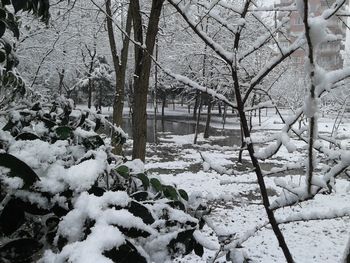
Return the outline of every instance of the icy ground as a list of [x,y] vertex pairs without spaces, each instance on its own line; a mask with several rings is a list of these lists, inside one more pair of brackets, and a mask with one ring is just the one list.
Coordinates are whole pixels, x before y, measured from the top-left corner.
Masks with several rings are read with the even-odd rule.
[[[222,146],[222,136],[212,137],[208,140],[203,140],[203,134],[199,134],[199,145],[192,145],[194,134],[178,136],[171,133],[159,134],[159,144],[148,144],[146,168],[150,174],[159,176],[164,183],[173,183],[189,192],[192,201],[196,200],[211,207],[213,212],[205,218],[212,228],[205,226],[205,233],[215,242],[218,235],[227,236],[232,235],[234,240],[240,238],[265,223],[267,218],[260,199],[260,195],[255,175],[246,163],[249,159],[245,152],[243,165],[237,163],[237,146]],[[348,216],[337,219],[302,221],[280,225],[296,262],[303,263],[319,262],[326,263],[340,262],[350,233],[350,221]],[[350,211],[349,181],[344,177],[336,181],[336,191],[330,194],[318,194],[315,199],[290,208],[279,209],[276,213],[277,220],[288,220],[290,216],[301,215],[307,218],[318,213],[332,216],[338,211]],[[269,226],[261,228],[243,244],[245,253],[255,262],[263,262],[268,263],[285,261],[272,230]],[[296,141],[298,151],[291,154],[284,148],[271,160],[262,163],[262,168],[267,171],[273,168],[282,166],[288,162],[296,164],[302,163],[305,159],[304,143]],[[262,126],[257,126],[254,133],[253,140],[262,141],[282,125],[274,115],[262,118]],[[281,174],[265,175],[267,187],[272,202],[281,190],[275,184],[275,178],[281,178]],[[215,252],[207,250],[201,259],[193,254],[177,260],[175,262],[206,262],[210,258],[214,257]],[[319,128],[321,133],[331,132],[334,120],[332,116],[328,118],[322,118]],[[338,130],[338,137],[349,137],[350,124],[349,119],[344,119]],[[286,173],[286,178],[298,184],[303,178],[295,174],[304,174],[302,170]],[[235,129],[237,121],[232,117],[228,122],[228,128]],[[219,118],[215,118],[212,125],[218,128],[222,126]],[[226,262],[222,258],[215,262]]]

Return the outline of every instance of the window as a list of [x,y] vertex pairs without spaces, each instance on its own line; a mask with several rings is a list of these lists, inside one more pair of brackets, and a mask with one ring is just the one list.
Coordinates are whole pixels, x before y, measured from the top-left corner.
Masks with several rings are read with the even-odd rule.
[[298,25],[303,25],[303,21],[301,17],[298,15],[299,16],[295,18],[297,19],[294,20],[295,23],[293,24]]

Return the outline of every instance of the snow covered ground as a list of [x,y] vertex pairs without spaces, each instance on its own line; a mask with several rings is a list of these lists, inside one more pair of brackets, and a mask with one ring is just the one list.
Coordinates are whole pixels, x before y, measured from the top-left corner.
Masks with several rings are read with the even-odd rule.
[[[203,133],[199,135],[199,145],[192,145],[194,134],[180,135],[165,133],[160,135],[158,144],[149,144],[147,152],[148,156],[146,166],[150,174],[158,176],[165,183],[175,184],[189,193],[192,201],[207,204],[212,208],[212,213],[205,218],[211,225],[205,227],[206,234],[214,241],[220,236],[225,238],[230,236],[234,240],[241,238],[256,228],[260,229],[242,244],[247,255],[255,262],[285,262],[284,257],[279,247],[276,239],[270,227],[265,225],[267,218],[261,202],[260,195],[255,175],[249,168],[249,158],[245,152],[243,164],[237,163],[238,145],[222,146],[222,136],[212,137],[207,140],[203,139]],[[336,191],[330,194],[320,194],[313,200],[288,208],[279,209],[276,213],[278,221],[285,221],[294,218],[310,218],[320,214],[334,215],[340,212],[348,215],[340,218],[324,220],[304,220],[280,225],[296,262],[306,263],[317,262],[329,263],[340,262],[350,233],[350,222],[349,218],[350,208],[350,182],[344,177],[336,181]],[[305,161],[304,143],[292,140],[298,150],[291,154],[284,148],[272,159],[262,163],[262,169],[267,170],[274,169],[288,163],[299,164]],[[281,123],[271,110],[267,117],[263,116],[261,126],[256,126],[252,138],[256,141],[263,141],[281,127]],[[275,183],[276,179],[281,179],[281,173],[271,176],[265,176],[267,187],[272,202],[281,190]],[[175,262],[206,262],[214,257],[215,251],[207,251],[201,259],[193,254],[177,260]],[[321,118],[319,128],[320,132],[325,134],[331,132],[334,120],[333,115],[326,118]],[[338,137],[349,138],[350,123],[349,119],[344,119],[338,130]],[[302,170],[285,175],[287,179],[298,185],[302,179],[297,173],[304,174]],[[225,128],[234,129],[238,127],[236,118],[230,117]],[[220,117],[215,117],[211,125],[218,128],[222,126]],[[170,114],[176,116],[187,115],[186,110],[183,108]],[[216,262],[226,262],[224,256]],[[257,123],[256,117],[253,123]]]
[[[239,143],[239,127],[237,117],[230,113],[225,125],[225,136],[219,135],[222,128],[222,119],[214,109],[211,127],[216,129],[212,131],[215,135],[206,140],[201,133],[198,139],[198,145],[193,145],[194,134],[179,135],[178,131],[158,132],[159,144],[152,143],[148,144],[146,168],[151,176],[158,176],[164,183],[176,185],[189,193],[191,201],[209,205],[213,212],[205,218],[209,225],[205,227],[205,234],[216,243],[218,238],[230,238],[235,241],[249,237],[242,245],[246,255],[254,261],[268,263],[285,261],[276,239],[270,227],[266,224],[267,218],[261,200],[256,178],[249,165],[249,158],[245,152],[243,156],[243,165],[237,162],[239,145],[228,145],[222,144],[227,136],[231,137],[231,142]],[[281,224],[280,226],[296,262],[305,263],[317,262],[328,263],[340,262],[350,234],[350,193],[350,184],[348,179],[344,176],[336,180],[335,190],[330,194],[318,194],[315,199],[287,208],[282,208],[276,211],[277,221],[288,221],[299,217],[299,222]],[[260,146],[269,141],[284,125],[274,111],[275,110],[262,111],[261,125],[258,125],[258,117],[253,118],[254,127],[252,138]],[[267,171],[282,167],[287,164],[300,167],[305,161],[305,143],[293,138],[292,142],[298,150],[290,154],[284,146],[272,159],[261,162],[262,169]],[[283,174],[266,175],[265,179],[271,202],[276,199],[281,190],[275,183],[283,177],[285,180],[291,181],[297,185],[304,179],[302,175],[306,172],[301,169]],[[174,111],[170,104],[165,113],[166,120],[171,122],[182,123],[181,127],[194,125],[195,121],[190,117],[186,107],[177,106]],[[336,138],[342,139],[342,148],[349,149],[350,133],[350,114],[345,114],[334,134]],[[328,137],[332,132],[336,117],[336,113],[319,118],[319,133]],[[215,257],[216,251],[206,251],[202,258],[192,255],[188,255],[181,259],[176,259],[176,262],[207,262]],[[335,219],[319,220],[306,220],[323,214],[332,217],[339,214],[344,215]],[[281,112],[286,117],[292,115],[290,111],[286,110]],[[215,262],[225,262],[225,258],[221,257]],[[149,115],[154,114],[151,106],[148,110]],[[132,148],[130,139],[126,148]],[[201,125],[205,120],[205,114],[202,115]],[[111,112],[104,109],[103,113],[107,115]],[[129,115],[127,109],[123,115]],[[297,123],[294,128],[299,128]]]

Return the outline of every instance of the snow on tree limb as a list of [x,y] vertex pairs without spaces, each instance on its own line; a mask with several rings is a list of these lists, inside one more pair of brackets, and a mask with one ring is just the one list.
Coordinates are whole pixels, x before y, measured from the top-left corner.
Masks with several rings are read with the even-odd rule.
[[167,69],[163,68],[153,57],[154,64],[155,62],[159,68],[160,67],[165,73],[173,78],[178,81],[196,90],[198,90],[208,94],[217,99],[225,103],[229,106],[235,109],[237,108],[237,105],[231,101],[227,99],[225,95],[217,93],[216,91],[210,88],[205,87],[183,75],[176,74]]
[[168,1],[178,12],[181,15],[191,28],[204,42],[207,45],[223,59],[229,64],[233,64],[234,53],[225,50],[220,44],[215,41],[210,37],[203,31],[198,28],[197,23],[196,23],[187,16],[186,10],[184,6],[180,6],[181,1],[177,0],[178,1],[169,0]]

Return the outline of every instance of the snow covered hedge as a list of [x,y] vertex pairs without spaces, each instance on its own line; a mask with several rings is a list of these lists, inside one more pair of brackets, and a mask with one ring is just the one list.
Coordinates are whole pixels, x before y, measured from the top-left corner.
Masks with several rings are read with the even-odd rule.
[[122,158],[112,154],[109,139],[96,132],[101,128],[109,127],[117,136],[117,140],[122,144],[125,140],[124,132],[112,125],[102,116],[88,111],[75,110],[70,100],[59,99],[52,103],[44,104],[40,103],[8,111],[7,117],[0,117],[0,262],[7,262],[100,262],[163,262],[175,256],[187,254],[193,251],[199,255],[203,255],[203,248],[194,237],[200,228],[199,220],[187,214],[187,192],[169,185],[163,185],[157,178],[149,178],[143,171],[142,163],[136,161],[123,163]]

